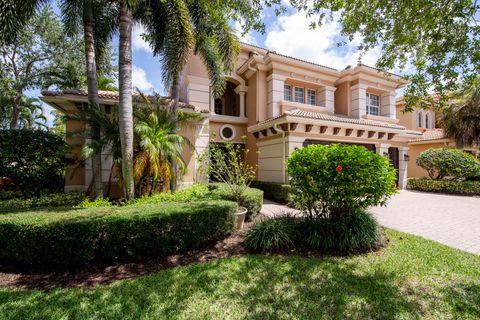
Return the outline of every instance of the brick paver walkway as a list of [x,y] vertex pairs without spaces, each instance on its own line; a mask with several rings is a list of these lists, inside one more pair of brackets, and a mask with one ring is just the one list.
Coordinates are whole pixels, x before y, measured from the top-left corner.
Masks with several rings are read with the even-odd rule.
[[[480,254],[480,197],[468,197],[416,192],[403,190],[399,194],[394,196],[385,207],[376,207],[370,209],[381,225],[394,229],[413,234],[442,243],[449,246],[473,253]],[[286,207],[270,201],[265,200],[262,213],[267,216],[275,216],[293,210]]]
[[377,207],[369,209],[376,217],[381,225],[416,235],[442,243],[449,246],[473,253],[480,254],[480,197],[469,197],[417,192],[402,190],[400,194],[396,195],[391,199],[386,207]]

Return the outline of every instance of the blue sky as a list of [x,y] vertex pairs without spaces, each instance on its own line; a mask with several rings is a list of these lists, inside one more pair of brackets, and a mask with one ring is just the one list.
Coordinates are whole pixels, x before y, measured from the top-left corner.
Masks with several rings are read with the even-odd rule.
[[[335,20],[326,22],[322,27],[314,30],[309,28],[310,18],[305,17],[305,12],[297,12],[290,7],[287,12],[277,17],[271,8],[266,10],[262,13],[262,18],[266,27],[266,32],[262,34],[252,31],[245,35],[241,35],[239,24],[234,25],[238,31],[238,35],[242,41],[270,49],[280,53],[339,69],[358,63],[359,54],[357,47],[362,39],[356,36],[352,42],[338,48],[337,43],[343,39],[340,34],[340,26]],[[162,84],[159,58],[153,57],[151,50],[146,42],[141,37],[143,30],[141,25],[134,26],[132,41],[133,59],[133,72],[132,77],[134,86],[143,91],[155,90],[165,95],[165,89]],[[375,65],[380,52],[377,48],[366,53],[362,58],[362,62],[368,65]],[[113,42],[114,47],[118,47],[118,38],[114,37]],[[28,93],[33,96],[39,96],[39,90]],[[48,116],[51,110],[47,105],[45,111]],[[54,7],[55,12],[59,13],[58,7]],[[52,117],[50,115],[49,124]]]

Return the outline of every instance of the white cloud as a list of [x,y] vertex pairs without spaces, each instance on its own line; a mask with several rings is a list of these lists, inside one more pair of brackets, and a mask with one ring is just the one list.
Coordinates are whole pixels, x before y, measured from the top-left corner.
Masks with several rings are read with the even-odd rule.
[[152,83],[148,80],[146,76],[146,72],[141,68],[134,65],[133,64],[132,73],[132,78],[133,88],[137,87],[140,91],[150,91],[154,89],[154,87]]
[[239,21],[235,21],[234,25],[233,27],[237,36],[239,40],[239,41],[250,44],[255,45],[258,43],[252,34],[251,31],[247,33],[242,35],[242,29],[241,25]]
[[134,25],[132,32],[132,48],[133,50],[144,51],[148,53],[152,53],[152,50],[149,44],[142,38],[142,34],[145,33],[145,29],[140,25]]
[[[349,65],[357,65],[360,54],[357,48],[361,41],[360,36],[356,36],[352,41],[340,47],[336,46],[338,42],[343,39],[340,35],[341,27],[336,18],[331,21],[326,21],[322,26],[315,29],[310,29],[309,25],[312,20],[306,17],[304,12],[297,12],[288,16],[280,16],[276,22],[272,25],[271,30],[267,35],[265,42],[266,47],[279,53],[291,56],[313,62],[338,69],[342,69]],[[367,65],[374,66],[380,54],[380,49],[376,48],[365,53],[362,57],[362,63]]]

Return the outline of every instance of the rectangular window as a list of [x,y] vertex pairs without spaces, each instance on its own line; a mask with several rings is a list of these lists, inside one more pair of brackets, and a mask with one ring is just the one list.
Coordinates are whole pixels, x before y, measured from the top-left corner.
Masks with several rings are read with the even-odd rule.
[[304,88],[296,87],[295,88],[295,102],[300,103],[304,103],[305,99],[304,98]]
[[366,93],[366,113],[370,115],[374,115],[378,116],[379,115],[380,105],[380,99],[379,95],[377,95],[370,93]]
[[284,100],[288,101],[292,101],[292,93],[291,86],[289,85],[284,85]]
[[312,105],[316,105],[316,91],[311,89],[308,89],[307,92],[307,98],[308,104]]

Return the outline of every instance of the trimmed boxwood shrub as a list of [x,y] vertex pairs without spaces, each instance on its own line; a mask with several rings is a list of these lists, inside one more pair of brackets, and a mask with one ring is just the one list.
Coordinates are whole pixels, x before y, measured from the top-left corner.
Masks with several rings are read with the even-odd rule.
[[89,201],[84,192],[70,192],[68,193],[56,193],[44,195],[37,197],[21,198],[13,198],[6,200],[0,200],[0,211],[4,211],[10,209],[38,208],[43,207],[72,207],[79,206],[83,204],[87,204]]
[[[169,192],[156,194],[152,196],[140,198],[132,201],[132,203],[143,204],[149,203],[176,202],[188,202],[194,200],[203,200],[207,199],[214,200],[226,200],[235,201],[226,186],[221,183],[214,183],[210,184],[196,184],[190,187],[171,193]],[[253,188],[247,188],[245,192],[245,197],[240,205],[248,209],[247,217],[251,219],[259,213],[263,204],[263,191]]]
[[265,198],[282,204],[285,204],[289,202],[289,196],[291,189],[290,185],[273,182],[253,181],[251,187],[262,190]]
[[134,260],[149,256],[170,254],[196,248],[210,241],[221,239],[233,231],[235,224],[237,204],[227,201],[206,201],[208,202],[172,203],[146,205],[132,205],[121,207],[107,207],[72,210],[36,211],[0,215],[0,262],[24,266],[51,267],[79,265],[95,260],[110,262]]
[[442,179],[446,178],[455,179],[463,179],[480,175],[480,162],[472,155],[457,149],[447,148],[430,148],[419,155],[416,159],[416,164],[426,170],[431,179]]
[[407,188],[413,190],[423,191],[427,192],[446,193],[450,194],[471,195],[480,195],[480,181],[462,181],[440,180],[433,180],[425,177],[423,178],[408,178]]
[[280,217],[266,220],[256,224],[248,230],[245,240],[246,247],[252,250],[259,251],[280,250],[289,248],[294,245],[303,248],[320,250],[325,251],[333,251],[348,252],[360,250],[366,250],[374,248],[378,245],[381,239],[380,227],[374,218],[367,212],[363,210],[356,210],[331,219],[313,219],[297,217]]

